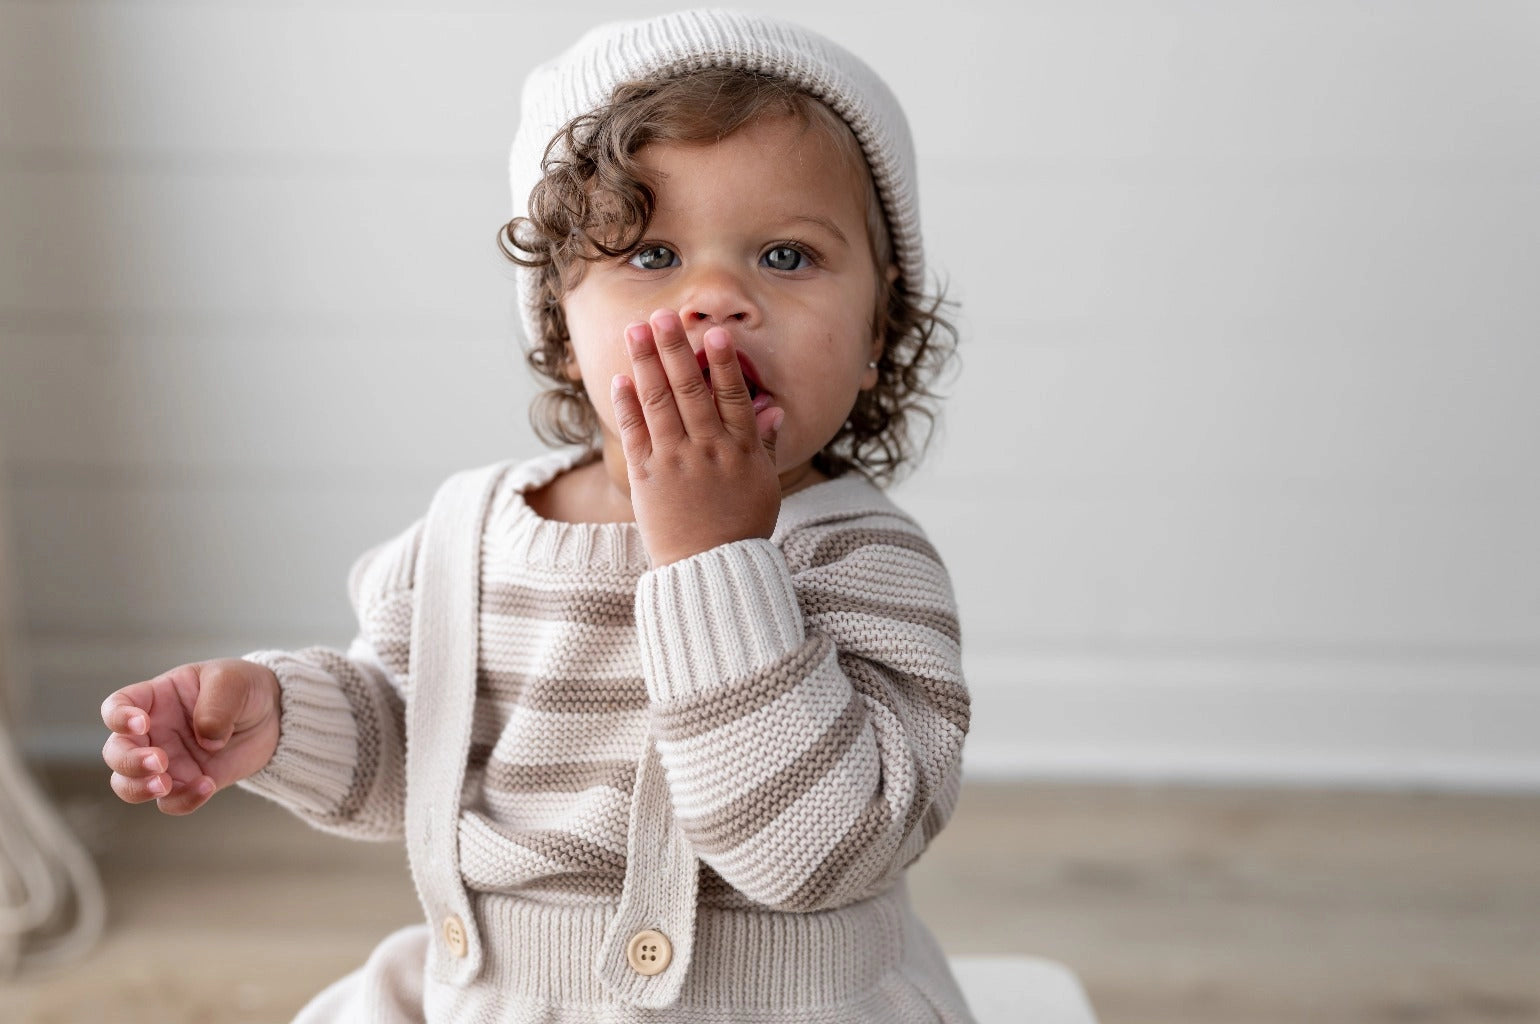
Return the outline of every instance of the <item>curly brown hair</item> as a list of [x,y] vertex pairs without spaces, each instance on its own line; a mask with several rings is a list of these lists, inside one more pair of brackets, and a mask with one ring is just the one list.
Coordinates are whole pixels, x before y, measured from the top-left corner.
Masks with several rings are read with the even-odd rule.
[[720,141],[759,117],[794,117],[807,128],[828,133],[865,182],[868,238],[880,282],[872,329],[884,337],[876,387],[860,392],[848,419],[812,461],[815,468],[832,478],[853,470],[878,483],[887,484],[926,447],[936,415],[934,385],[955,354],[959,333],[940,311],[949,305],[939,285],[934,295],[911,294],[901,275],[885,273],[893,261],[888,225],[860,145],[848,125],[818,99],[779,79],[740,69],[718,68],[616,86],[608,103],[567,123],[553,138],[541,163],[542,177],[529,195],[529,215],[512,219],[498,230],[499,248],[512,263],[539,271],[536,297],[540,337],[532,339],[525,358],[536,375],[557,385],[538,395],[529,413],[536,434],[549,444],[595,444],[600,424],[581,382],[570,381],[564,371],[572,356],[561,298],[579,283],[588,262],[626,256],[640,243],[654,212],[655,196],[635,155],[645,144],[661,142],[694,143]]

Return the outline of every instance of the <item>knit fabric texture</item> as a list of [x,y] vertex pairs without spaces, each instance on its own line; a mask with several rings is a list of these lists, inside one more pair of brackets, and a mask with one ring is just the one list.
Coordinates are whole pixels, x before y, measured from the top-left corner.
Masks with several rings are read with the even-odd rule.
[[[753,14],[724,10],[692,10],[672,13],[643,21],[612,23],[592,30],[556,59],[537,67],[524,82],[519,126],[510,150],[509,173],[514,217],[527,216],[530,192],[540,179],[547,147],[566,123],[607,103],[616,85],[630,81],[678,76],[707,68],[740,68],[785,80],[825,103],[850,126],[863,151],[891,232],[895,260],[911,296],[923,293],[924,279],[915,154],[908,121],[891,89],[867,64],[838,44],[801,26]],[[538,340],[538,271],[520,266],[516,274],[526,338]]]
[[[671,1021],[729,1020],[966,1021],[970,1018],[937,946],[907,904],[902,875],[949,818],[958,795],[969,702],[961,671],[958,621],[946,570],[919,528],[877,489],[855,477],[819,484],[786,498],[774,537],[728,544],[652,571],[635,524],[567,524],[539,518],[522,497],[574,464],[578,456],[564,451],[520,465],[495,491],[480,543],[479,642],[473,693],[414,692],[413,613],[423,522],[360,557],[348,581],[361,630],[347,652],[323,648],[248,654],[277,673],[282,685],[282,737],[273,761],[243,785],[287,806],[320,829],[374,840],[402,835],[406,790],[406,701],[474,701],[468,748],[438,758],[466,758],[457,837],[460,874],[487,957],[474,978],[428,978],[425,1019],[529,1020],[581,1019]],[[594,959],[627,897],[628,863],[662,854],[637,848],[639,792],[650,776],[688,856],[695,947],[671,1011],[638,1008],[595,977]],[[423,969],[377,956],[394,971]]]

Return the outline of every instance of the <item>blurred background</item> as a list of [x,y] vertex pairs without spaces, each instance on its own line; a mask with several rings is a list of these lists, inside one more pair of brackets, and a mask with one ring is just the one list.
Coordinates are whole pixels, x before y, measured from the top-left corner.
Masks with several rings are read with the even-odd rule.
[[[1017,880],[996,926],[938,928],[949,951],[1053,954],[1080,970],[1106,1020],[1540,1020],[1540,885],[1528,871],[1540,856],[1540,16],[1527,2],[901,2],[872,7],[788,0],[773,9],[854,48],[893,86],[917,138],[927,258],[957,306],[964,341],[939,434],[922,466],[894,491],[947,558],[958,591],[975,712],[958,833],[927,889],[939,912],[978,870]],[[394,854],[315,838],[239,795],[222,821],[264,823],[247,842],[105,803],[98,704],[113,689],[189,660],[351,638],[345,578],[354,557],[422,515],[437,483],[455,469],[540,451],[525,418],[534,387],[520,356],[511,272],[493,241],[509,210],[505,165],[523,75],[599,21],[640,15],[624,2],[55,2],[0,2],[0,519],[9,525],[11,731],[76,830],[101,853],[129,834],[148,864],[206,865],[170,848],[190,836],[243,864],[291,863],[296,877],[397,865]],[[1229,896],[1229,921],[1348,901],[1379,875],[1407,883],[1382,893],[1388,934],[1428,928],[1428,963],[1393,960],[1369,977],[1308,948],[1336,921],[1312,918],[1286,934],[1299,971],[1269,981],[1245,947],[1220,925],[1171,960],[1177,906]],[[81,996],[45,980],[9,984],[19,1019],[78,1019]],[[1068,926],[1155,892],[1174,902],[1141,933]],[[284,1019],[297,1008],[250,989],[241,1020]],[[1309,865],[1248,845],[1268,828]],[[1331,1004],[1306,998],[1352,975],[1359,987]],[[108,931],[155,926],[115,904]],[[1421,926],[1396,917],[1432,891]],[[260,974],[261,944],[229,963]],[[1051,903],[1059,928],[1030,924]]]

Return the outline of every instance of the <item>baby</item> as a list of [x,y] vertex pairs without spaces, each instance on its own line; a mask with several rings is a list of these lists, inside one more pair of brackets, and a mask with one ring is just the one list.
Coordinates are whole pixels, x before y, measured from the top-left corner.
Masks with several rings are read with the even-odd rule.
[[459,473],[441,488],[424,520],[358,559],[348,584],[361,629],[347,652],[318,648],[188,664],[115,692],[102,705],[113,790],[124,800],[188,814],[231,783],[269,796],[320,828],[364,839],[403,839],[428,921],[387,936],[365,965],[312,999],[298,1021],[969,1022],[971,1018],[940,949],[909,904],[904,872],[948,820],[959,794],[961,749],[970,718],[955,607],[946,571],[920,529],[877,488],[915,455],[910,431],[956,338],[925,291],[912,148],[899,104],[870,69],[836,44],[794,25],[732,12],[692,11],[598,29],[529,78],[510,164],[516,216],[498,236],[517,271],[531,366],[551,383],[531,413],[544,438],[570,446],[541,457]]

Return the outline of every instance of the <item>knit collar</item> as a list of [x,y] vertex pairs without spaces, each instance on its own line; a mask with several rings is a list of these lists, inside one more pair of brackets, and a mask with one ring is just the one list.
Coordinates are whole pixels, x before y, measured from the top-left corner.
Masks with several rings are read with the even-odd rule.
[[[552,569],[639,576],[651,566],[636,523],[571,523],[546,519],[533,510],[523,496],[546,485],[559,474],[592,460],[597,454],[579,447],[548,452],[513,466],[494,494],[488,528],[488,542],[512,546],[512,553],[522,562]],[[819,520],[848,516],[852,510],[887,511],[893,509],[885,494],[859,474],[849,474],[802,489],[784,499],[772,541],[780,544],[791,531]]]

